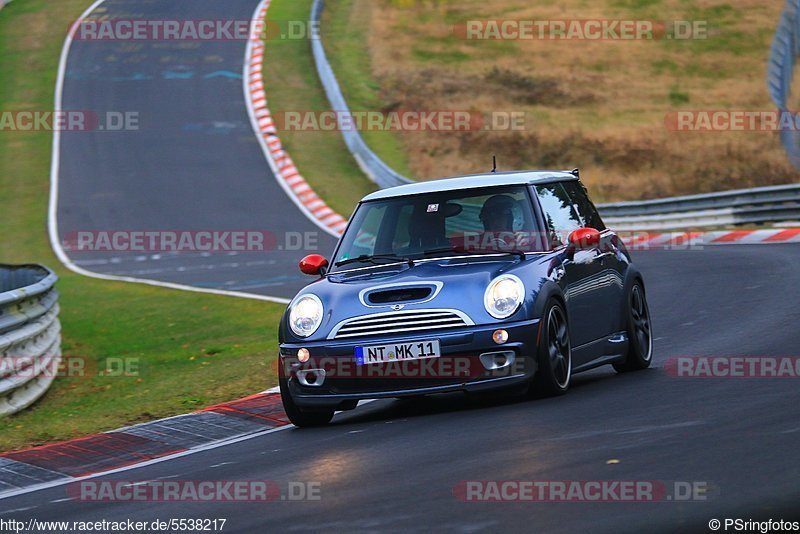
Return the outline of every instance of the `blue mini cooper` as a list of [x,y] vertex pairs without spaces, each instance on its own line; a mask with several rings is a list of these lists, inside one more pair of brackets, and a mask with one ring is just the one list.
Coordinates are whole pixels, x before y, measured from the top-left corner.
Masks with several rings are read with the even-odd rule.
[[453,391],[473,392],[515,387],[535,395],[558,395],[567,392],[572,374],[610,363],[619,372],[643,369],[651,363],[653,338],[643,279],[620,238],[604,225],[576,171],[491,173],[404,185],[369,194],[359,203],[330,261],[314,253],[300,262],[302,272],[319,277],[292,300],[280,322],[279,384],[286,413],[295,426],[326,425],[337,410],[353,409],[361,399],[416,396]]

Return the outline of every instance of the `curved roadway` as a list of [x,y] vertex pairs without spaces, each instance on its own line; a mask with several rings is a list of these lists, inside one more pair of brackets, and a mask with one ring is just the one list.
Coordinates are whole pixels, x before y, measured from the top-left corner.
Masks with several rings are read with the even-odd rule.
[[[72,42],[65,69],[61,108],[65,110],[90,110],[102,116],[106,112],[138,114],[138,130],[115,131],[65,132],[61,134],[58,180],[59,186],[57,217],[60,241],[74,240],[77,232],[150,231],[175,232],[208,231],[265,232],[276,248],[267,251],[219,252],[143,253],[95,251],[66,251],[78,267],[99,273],[288,298],[309,281],[297,269],[298,258],[316,247],[324,254],[330,254],[336,241],[302,214],[275,179],[252,128],[245,104],[242,76],[246,40],[211,41],[121,41],[76,39]],[[108,0],[94,14],[117,20],[250,21],[258,0],[180,0],[168,1]],[[312,247],[298,251],[295,246],[301,236]]]

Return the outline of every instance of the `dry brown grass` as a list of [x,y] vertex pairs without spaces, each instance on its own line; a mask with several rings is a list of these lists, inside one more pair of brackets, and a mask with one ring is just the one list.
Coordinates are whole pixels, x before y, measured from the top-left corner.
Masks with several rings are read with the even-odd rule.
[[[528,0],[355,0],[351,9],[370,13],[369,45],[372,70],[381,87],[381,95],[388,108],[526,112],[525,132],[405,132],[400,134],[415,178],[424,179],[487,169],[495,152],[503,169],[582,167],[588,184],[600,199],[629,199],[709,191],[797,181],[798,174],[788,162],[776,133],[733,132],[703,133],[666,131],[664,116],[674,110],[773,110],[765,82],[769,46],[783,3],[754,0],[555,0],[532,3]],[[592,19],[707,20],[712,33],[707,40],[672,41],[467,41],[454,36],[453,24],[470,19]]]

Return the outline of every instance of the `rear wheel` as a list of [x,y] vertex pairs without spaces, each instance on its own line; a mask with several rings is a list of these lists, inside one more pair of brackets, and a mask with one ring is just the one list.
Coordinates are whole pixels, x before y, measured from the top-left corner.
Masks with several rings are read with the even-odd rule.
[[334,410],[328,410],[312,411],[299,408],[294,402],[288,390],[286,379],[281,379],[279,386],[284,409],[291,423],[298,427],[307,427],[322,426],[328,424],[334,416]]
[[561,304],[555,300],[550,300],[547,304],[543,313],[540,328],[537,353],[539,367],[531,384],[530,393],[536,396],[547,396],[562,395],[568,390],[571,377],[572,366],[569,327],[566,314]]
[[614,364],[614,369],[618,372],[625,372],[639,370],[649,367],[652,360],[653,342],[649,311],[643,286],[638,280],[632,286],[628,296],[628,322],[627,326],[628,342],[628,350],[627,359],[622,364]]

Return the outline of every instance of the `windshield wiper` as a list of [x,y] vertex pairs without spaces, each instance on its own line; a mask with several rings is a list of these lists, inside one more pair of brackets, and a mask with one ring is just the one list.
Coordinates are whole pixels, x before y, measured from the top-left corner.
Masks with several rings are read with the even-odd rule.
[[403,257],[387,254],[378,254],[376,255],[361,255],[357,257],[347,259],[334,263],[337,267],[353,263],[372,263],[378,265],[380,265],[382,261],[407,263],[411,268],[415,265],[411,258]]
[[469,249],[458,247],[444,247],[442,248],[431,249],[423,252],[423,256],[429,256],[447,253],[481,254],[498,254],[513,255],[518,257],[523,261],[526,257],[525,252],[518,250],[513,250],[505,251],[486,249]]

